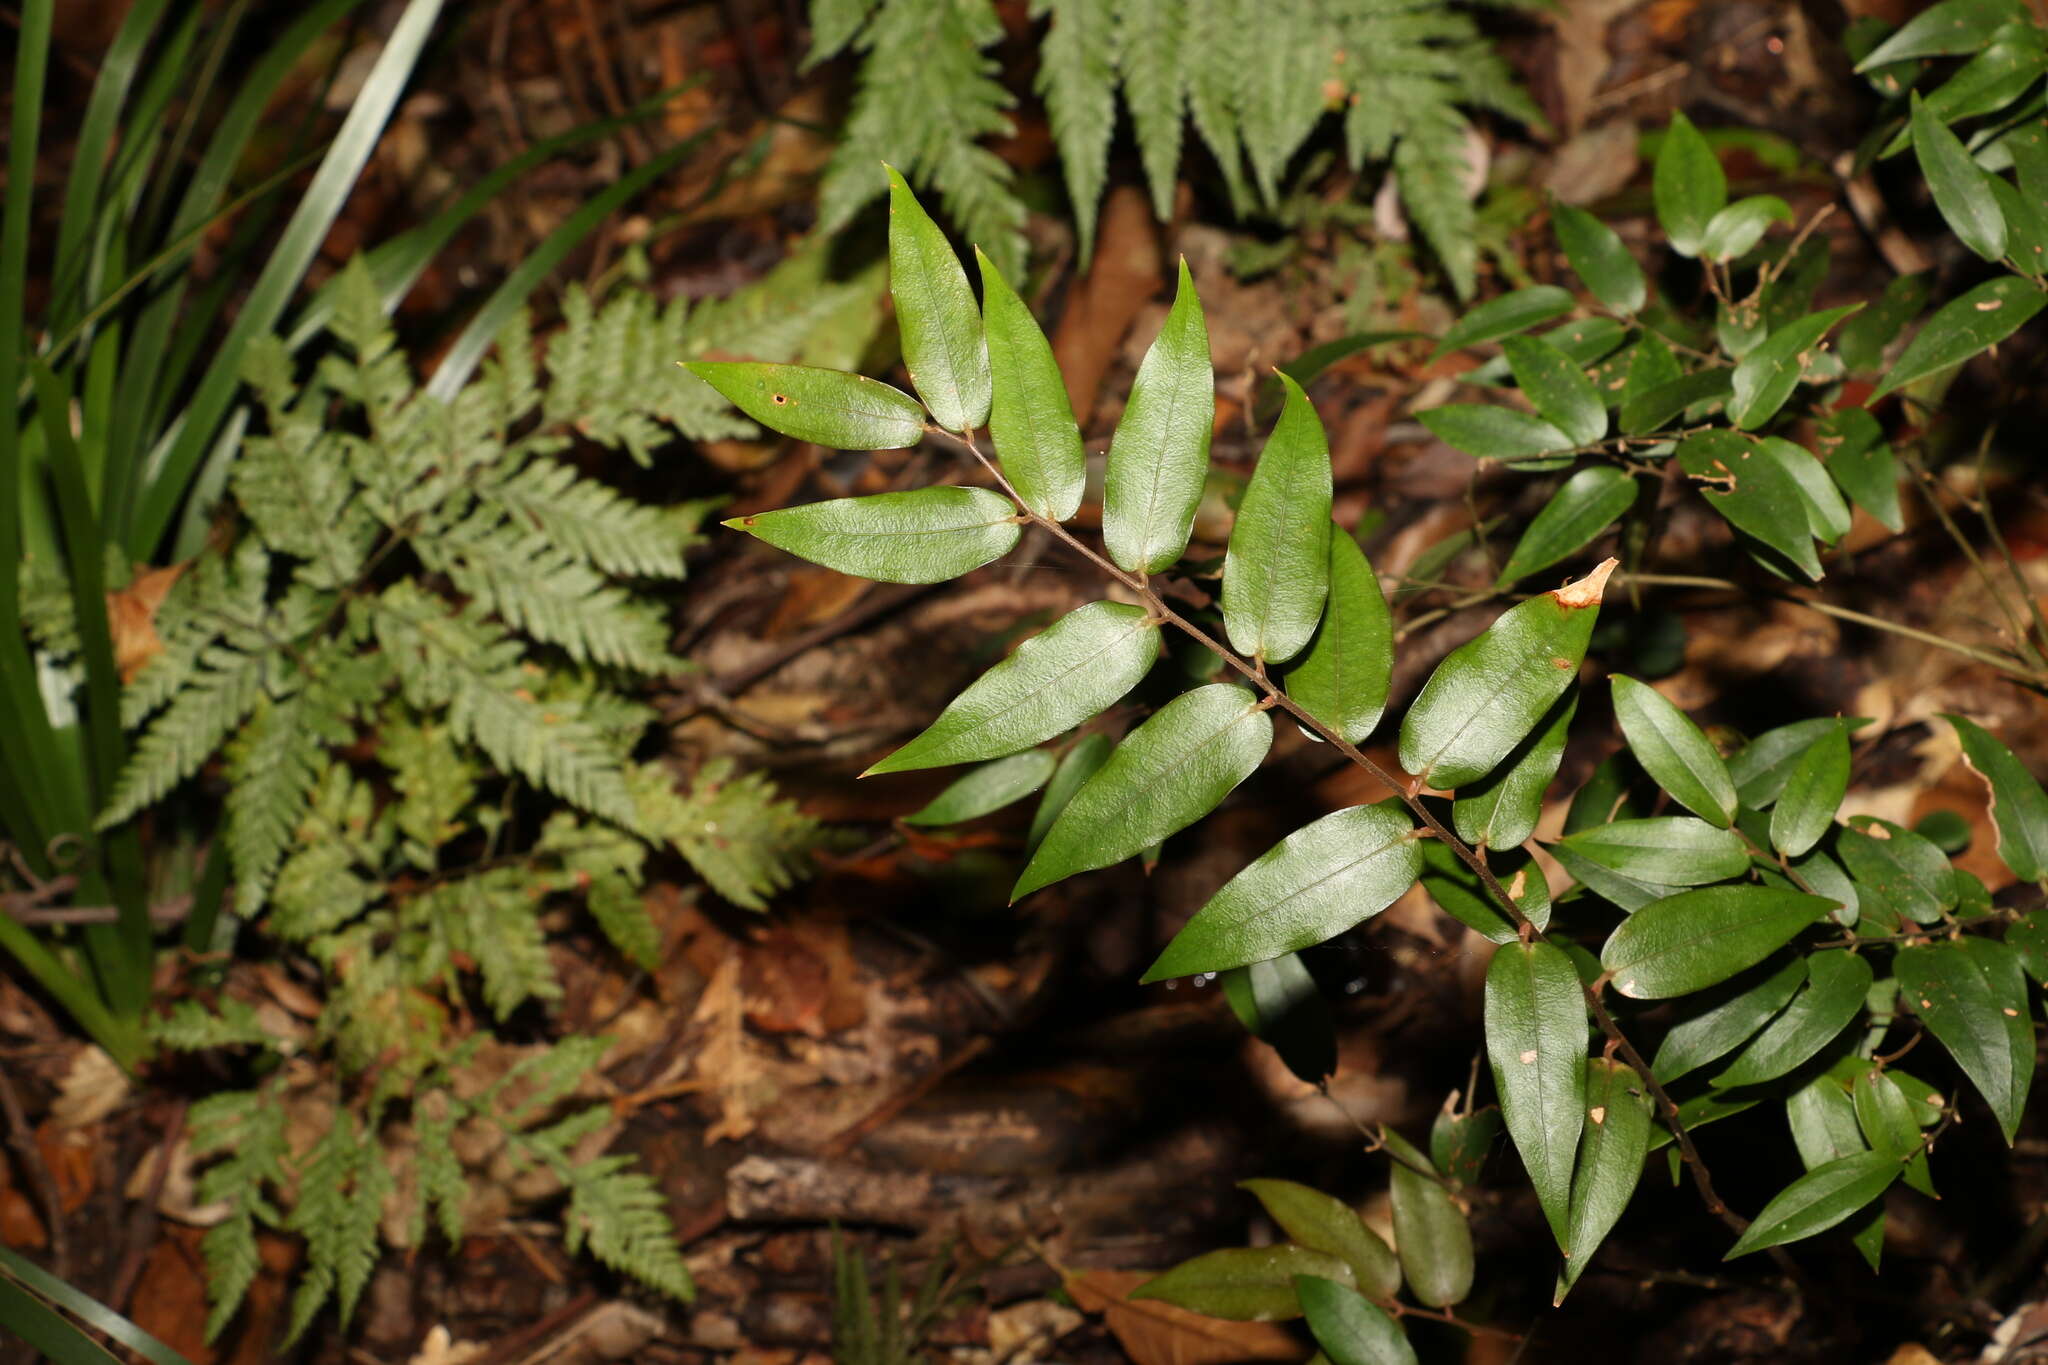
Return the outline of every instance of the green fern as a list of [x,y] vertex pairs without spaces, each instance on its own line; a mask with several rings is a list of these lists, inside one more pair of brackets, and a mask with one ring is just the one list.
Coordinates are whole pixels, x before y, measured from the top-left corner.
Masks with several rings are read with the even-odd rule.
[[748,909],[764,909],[768,897],[788,887],[810,871],[812,853],[832,842],[827,830],[788,801],[777,797],[771,785],[758,773],[736,774],[729,760],[708,762],[685,792],[677,792],[666,774],[651,766],[640,769],[633,789],[650,833],[671,843],[723,898]]
[[346,1324],[375,1265],[378,1249],[378,1225],[383,1203],[394,1183],[369,1133],[358,1132],[353,1117],[342,1112],[318,1141],[300,1171],[298,1198],[285,1225],[306,1239],[309,1265],[293,1298],[287,1341],[296,1341],[331,1295],[337,1301],[341,1320]]
[[629,1168],[628,1158],[613,1156],[578,1165],[565,1165],[563,1173],[571,1192],[565,1219],[565,1243],[573,1253],[586,1246],[599,1261],[661,1292],[686,1301],[694,1296],[694,1286],[671,1229],[662,1192],[646,1174]]

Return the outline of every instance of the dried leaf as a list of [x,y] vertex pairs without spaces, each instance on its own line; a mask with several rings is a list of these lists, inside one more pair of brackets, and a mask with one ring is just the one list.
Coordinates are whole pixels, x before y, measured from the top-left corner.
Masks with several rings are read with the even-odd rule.
[[1155,1300],[1127,1301],[1128,1292],[1155,1276],[1139,1271],[1092,1271],[1067,1275],[1063,1288],[1084,1311],[1101,1314],[1134,1365],[1226,1365],[1230,1362],[1257,1360],[1301,1361],[1308,1355],[1307,1348],[1280,1324],[1214,1319]]

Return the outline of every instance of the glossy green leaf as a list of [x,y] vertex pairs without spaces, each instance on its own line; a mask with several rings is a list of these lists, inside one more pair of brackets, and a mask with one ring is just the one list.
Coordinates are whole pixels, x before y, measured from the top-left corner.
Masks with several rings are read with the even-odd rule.
[[1803,752],[1831,730],[1853,731],[1871,723],[1868,717],[1813,718],[1779,727],[1759,735],[1726,761],[1742,805],[1762,810],[1779,798]]
[[1653,1075],[1667,1085],[1737,1049],[1759,1032],[1788,1003],[1807,977],[1806,958],[1794,955],[1774,967],[1764,964],[1716,989],[1716,997],[1688,1003],[1696,1011],[1673,1026],[1661,1042],[1652,1064]]
[[1309,643],[1323,614],[1330,573],[1332,470],[1327,439],[1321,420],[1299,385],[1282,375],[1287,397],[1280,417],[1243,492],[1226,552],[1220,600],[1229,642],[1240,655],[1269,663],[1285,663]]
[[1404,769],[1439,790],[1452,789],[1484,777],[1531,732],[1575,679],[1597,617],[1604,585],[1616,562],[1609,559],[1585,578],[1511,607],[1478,637],[1453,651],[1438,665],[1405,716],[1400,732],[1399,761]]
[[1279,1321],[1301,1316],[1293,1280],[1298,1275],[1313,1275],[1348,1286],[1352,1285],[1351,1270],[1337,1258],[1299,1246],[1282,1244],[1258,1248],[1228,1248],[1199,1255],[1138,1286],[1126,1296],[1131,1301],[1156,1300],[1212,1317],[1238,1321]]
[[976,257],[983,288],[983,313],[992,395],[987,421],[991,438],[1005,475],[1027,509],[1056,521],[1065,521],[1077,512],[1084,491],[1086,464],[1082,440],[1063,379],[1047,338],[1027,307],[978,247]]
[[684,367],[760,424],[793,438],[840,449],[897,449],[917,445],[926,434],[926,414],[918,401],[891,386],[862,376],[811,367],[750,362],[690,361]]
[[1413,1297],[1430,1307],[1447,1307],[1463,1300],[1472,1288],[1475,1256],[1470,1231],[1464,1216],[1443,1186],[1428,1173],[1434,1169],[1425,1157],[1397,1133],[1382,1126],[1381,1137],[1395,1158],[1391,1169],[1390,1194],[1397,1252]]
[[1706,820],[1725,829],[1733,823],[1738,798],[1724,762],[1710,740],[1683,712],[1649,685],[1619,673],[1611,679],[1615,715],[1630,748],[1646,772],[1679,803]]
[[1170,567],[1184,553],[1208,472],[1208,457],[1214,413],[1214,386],[1206,325],[1193,280],[1183,259],[1175,302],[1135,376],[1128,404],[1114,432],[1106,464],[1103,509],[1103,537],[1111,559],[1130,573],[1152,574]]
[[2048,293],[2021,277],[2005,275],[1978,286],[1943,306],[1920,330],[1874,392],[1872,402],[1905,385],[1958,364],[2004,340],[2048,305]]
[[1651,817],[1609,823],[1566,836],[1557,846],[1634,879],[1671,886],[1695,886],[1742,875],[1749,868],[1749,854],[1740,834],[1691,817]]
[[1126,737],[1107,762],[1071,799],[1022,874],[1013,893],[1013,900],[1074,873],[1108,866],[1134,855],[1207,814],[1265,759],[1273,731],[1269,715],[1246,688],[1220,683],[1197,688],[1175,699]]
[[1858,1122],[1872,1150],[1888,1154],[1903,1164],[1902,1180],[1910,1187],[1932,1197],[1937,1197],[1917,1119],[1905,1094],[1886,1072],[1874,1067],[1860,1071],[1853,1084],[1852,1099]]
[[1585,210],[1558,202],[1552,206],[1553,228],[1572,268],[1593,295],[1606,307],[1623,314],[1633,314],[1642,307],[1646,294],[1646,281],[1643,271],[1617,233]]
[[1690,993],[1723,981],[1764,958],[1833,909],[1834,903],[1826,898],[1770,888],[1743,885],[1708,887],[1676,894],[1640,909],[1614,931],[1602,949],[1601,961],[1621,994],[1637,999],[1657,999]]
[[1415,829],[1405,809],[1390,803],[1347,808],[1320,818],[1285,838],[1231,879],[1189,921],[1143,977],[1146,982],[1226,969],[1314,946],[1379,913],[1415,883],[1423,864]]
[[1728,261],[1741,256],[1755,246],[1773,222],[1790,222],[1793,216],[1790,206],[1776,195],[1753,195],[1727,205],[1714,214],[1702,230],[1696,254],[1708,260]]
[[1901,949],[1893,967],[1905,1001],[1951,1054],[1991,1108],[2009,1144],[2013,1141],[2034,1073],[2034,1040],[2028,1015],[2029,995],[2018,952],[2007,944],[1972,935],[1958,940]]
[[1527,336],[1510,336],[1501,345],[1517,384],[1543,418],[1565,434],[1573,445],[1589,445],[1602,439],[1608,431],[1605,401],[1577,362],[1546,340]]
[[1938,210],[1958,239],[1986,261],[1997,262],[2005,254],[2006,230],[2004,219],[1986,182],[1987,177],[1960,141],[1915,91],[1911,96],[1910,123],[1916,157]]
[[890,281],[905,366],[914,386],[940,427],[963,433],[978,428],[988,419],[991,403],[990,363],[979,313],[963,266],[944,235],[921,206],[909,186],[894,168],[888,168]]
[[1838,862],[1827,853],[1817,848],[1791,861],[1791,870],[1804,880],[1813,893],[1837,900],[1842,907],[1830,915],[1833,920],[1844,927],[1854,926],[1860,916],[1861,897],[1857,886]]
[[924,732],[867,770],[864,776],[977,761],[1013,753],[1065,732],[1117,702],[1142,680],[1159,655],[1159,627],[1140,606],[1100,601],[1079,607],[1024,644],[965,689]]
[[1416,1365],[1417,1357],[1398,1323],[1377,1305],[1351,1289],[1330,1280],[1312,1276],[1301,1276],[1296,1279],[1296,1291],[1307,1325],[1331,1365]]
[[1621,909],[1631,914],[1651,904],[1679,893],[1684,887],[1672,884],[1652,881],[1620,872],[1608,864],[1584,855],[1569,843],[1559,842],[1549,846],[1548,850],[1575,880]]
[[1850,748],[1846,732],[1838,727],[1825,733],[1799,757],[1772,812],[1770,828],[1772,846],[1787,857],[1796,858],[1808,852],[1834,824],[1834,816],[1846,793],[1851,771]]
[[932,583],[948,580],[1001,557],[1017,544],[1021,531],[1013,503],[986,489],[943,486],[861,497],[836,499],[730,519],[723,523],[805,559],[843,573],[896,583]]
[[1563,1294],[1583,1272],[1590,1259],[1625,1210],[1639,1182],[1651,1134],[1653,1104],[1641,1080],[1632,1068],[1615,1059],[1597,1058],[1589,1063],[1584,1098],[1585,1121],[1572,1185],[1564,1263],[1555,1300],[1561,1303]]
[[1742,358],[1732,377],[1728,416],[1737,427],[1753,430],[1761,427],[1777,414],[1799,383],[1824,338],[1836,324],[1862,306],[1857,303],[1813,314],[1780,328]]
[[1634,818],[1638,813],[1629,793],[1630,786],[1640,774],[1639,766],[1627,750],[1623,749],[1609,755],[1601,761],[1573,796],[1566,815],[1562,833],[1570,834],[1617,819]]
[[1827,414],[1816,422],[1816,451],[1823,459],[1828,473],[1847,495],[1895,533],[1904,527],[1899,501],[1897,465],[1894,455],[1874,417],[1864,408],[1845,408]]
[[1432,1162],[1440,1172],[1462,1185],[1476,1185],[1494,1144],[1504,1134],[1504,1120],[1498,1108],[1490,1106],[1465,1114],[1455,1113],[1448,1100],[1432,1125],[1430,1151]]
[[1804,504],[1810,533],[1823,542],[1833,544],[1848,532],[1851,526],[1851,511],[1824,465],[1812,453],[1792,442],[1776,436],[1766,436],[1759,443],[1763,455],[1777,461],[1798,487]]
[[1453,825],[1460,838],[1477,847],[1511,850],[1532,836],[1539,820],[1544,796],[1559,767],[1578,699],[1575,689],[1554,704],[1549,714],[1491,775],[1461,789],[1453,805]]
[[1573,473],[1535,516],[1518,541],[1494,584],[1502,588],[1571,556],[1600,535],[1635,504],[1641,486],[1629,472],[1610,465],[1592,465]]
[[1999,28],[2008,23],[2029,21],[2030,15],[2021,0],[1944,0],[1916,15],[1858,61],[1855,70],[1861,74],[1886,65],[1919,58],[1973,52],[1986,43]]
[[1717,366],[1700,370],[1640,391],[1635,390],[1633,384],[1624,399],[1619,418],[1620,430],[1632,436],[1658,430],[1694,406],[1726,398],[1731,392],[1733,369]]
[[[1789,1128],[1803,1165],[1809,1170],[1871,1149],[1864,1141],[1848,1088],[1833,1070],[1819,1075],[1787,1097],[1785,1105]],[[1851,1058],[1860,1067],[1869,1063]]]
[[1872,373],[1882,364],[1884,353],[1910,323],[1920,316],[1931,294],[1933,271],[1923,271],[1892,279],[1874,303],[1844,323],[1837,336],[1836,344],[1837,354],[1846,368],[1853,373]]
[[1025,849],[1027,856],[1036,850],[1060,813],[1078,790],[1106,763],[1115,746],[1110,737],[1099,732],[1084,736],[1066,752],[1048,783],[1034,815],[1026,840]]
[[975,819],[1011,804],[1038,790],[1049,780],[1059,761],[1050,750],[1031,749],[977,766],[945,788],[925,806],[902,819],[908,824],[923,826],[941,826]]
[[[1518,939],[1518,928],[1493,902],[1476,874],[1441,840],[1420,840],[1424,866],[1422,885],[1433,901],[1450,916],[1494,942],[1505,943]],[[1548,926],[1551,903],[1547,881],[1526,853],[1515,850],[1503,855],[1495,851],[1489,857],[1489,869],[1525,916],[1538,930]]]
[[1337,1068],[1334,1016],[1313,977],[1297,954],[1289,954],[1222,973],[1227,992],[1234,980],[1242,982],[1242,993],[1257,1021],[1251,1031],[1274,1050],[1296,1078],[1318,1086]]
[[2023,915],[2008,927],[2005,942],[2019,953],[2024,971],[2038,983],[2048,984],[2048,909],[2035,909]]
[[1432,362],[1453,351],[1522,332],[1569,312],[1575,304],[1568,291],[1553,285],[1535,285],[1507,293],[1465,312],[1446,332],[1432,356]]
[[1554,1236],[1567,1251],[1573,1165],[1584,1111],[1588,1030],[1586,1001],[1575,968],[1563,951],[1545,941],[1503,944],[1494,954],[1484,985],[1484,1025],[1486,1045],[1507,1129],[1521,1155]]
[[2048,797],[2041,785],[2006,746],[1974,722],[1958,715],[1945,714],[1960,740],[1966,762],[1984,781],[1989,791],[1989,808],[1998,836],[1997,851],[2003,863],[2022,881],[2036,881],[2048,875]]
[[1416,417],[1435,435],[1456,449],[1480,458],[1515,460],[1571,450],[1575,443],[1564,432],[1543,418],[1508,407],[1484,404],[1449,404],[1417,412]]
[[1698,256],[1709,223],[1727,202],[1726,176],[1711,146],[1681,110],[1674,113],[1660,146],[1653,170],[1653,196],[1656,213],[1673,250],[1687,257]]
[[[2048,126],[2038,119],[2016,128],[2002,140],[2012,157],[2017,181],[2016,204],[2009,207],[2001,195],[2001,211],[2007,213],[2014,240],[2008,244],[2025,272],[2038,276],[2048,271],[2048,211]],[[2024,229],[2012,222],[2015,212]]]
[[1329,532],[1328,592],[1321,623],[1309,645],[1285,678],[1287,695],[1348,742],[1359,743],[1375,729],[1383,714],[1391,683],[1393,647],[1391,612],[1371,566],[1355,539],[1334,525]]
[[1786,1075],[1815,1056],[1862,1012],[1874,974],[1866,959],[1841,949],[1830,949],[1809,955],[1806,983],[1792,1001],[1713,1078],[1712,1084],[1723,1089],[1758,1084]]
[[1856,816],[1836,837],[1835,849],[1852,877],[1876,891],[1896,912],[1918,923],[1932,923],[1956,904],[1957,892],[1953,870],[1946,856],[1925,838],[1890,822]]
[[[1679,1101],[1676,1121],[1689,1132],[1695,1132],[1708,1125],[1739,1115],[1756,1106],[1764,1096],[1758,1091],[1728,1092],[1709,1090]],[[1671,1146],[1674,1140],[1669,1127],[1660,1123],[1650,1137],[1650,1151],[1655,1152]],[[1675,1169],[1677,1161],[1675,1152],[1671,1160]],[[1674,1172],[1673,1184],[1678,1183]]]
[[1901,1173],[1900,1162],[1886,1154],[1868,1150],[1822,1165],[1801,1176],[1772,1199],[1723,1259],[1728,1259],[1810,1237],[1839,1224],[1877,1199]]
[[1240,1187],[1252,1193],[1292,1243],[1338,1258],[1351,1268],[1354,1284],[1365,1293],[1390,1300],[1401,1288],[1401,1269],[1392,1249],[1345,1202],[1306,1185],[1279,1179],[1251,1179],[1240,1182]]
[[1703,486],[1703,496],[1729,523],[1781,554],[1813,580],[1822,578],[1822,570],[1814,550],[1806,504],[1798,485],[1780,463],[1764,454],[1755,439],[1734,431],[1714,430],[1697,434],[1680,443],[1676,454],[1684,471]]

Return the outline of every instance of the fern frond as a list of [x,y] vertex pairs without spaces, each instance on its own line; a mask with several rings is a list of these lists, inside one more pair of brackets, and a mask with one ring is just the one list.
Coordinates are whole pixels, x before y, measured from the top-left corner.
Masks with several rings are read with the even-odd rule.
[[1179,0],[1122,0],[1118,7],[1115,45],[1117,65],[1151,195],[1155,218],[1165,221],[1171,218],[1181,152],[1188,53],[1186,22]]
[[875,0],[815,0],[810,9],[812,44],[799,69],[806,72],[844,50],[866,22],[874,7]]
[[349,922],[382,897],[381,888],[358,871],[355,857],[345,843],[328,837],[306,845],[283,860],[272,883],[267,888],[268,928],[287,943],[306,943]]
[[490,508],[456,526],[430,553],[422,544],[422,555],[432,567],[447,571],[458,590],[473,599],[476,609],[496,614],[512,627],[541,642],[559,646],[580,664],[593,662],[650,674],[674,671],[683,664],[666,649],[667,629],[653,607],[628,595],[539,535],[518,535]]
[[1185,72],[1188,108],[1196,129],[1209,148],[1224,177],[1233,210],[1241,216],[1251,209],[1243,172],[1243,135],[1239,121],[1245,93],[1243,36],[1253,31],[1258,19],[1250,10],[1249,0],[1188,0],[1187,19],[1189,54]]
[[460,1245],[464,1233],[463,1205],[469,1190],[462,1163],[454,1147],[455,1130],[471,1110],[450,1088],[442,1087],[414,1096],[413,1122],[416,1144],[414,1171],[419,1197],[414,1213],[413,1245],[423,1242],[426,1218],[433,1216],[450,1245]]
[[330,1296],[337,1300],[341,1323],[346,1324],[375,1264],[382,1203],[394,1183],[372,1139],[358,1130],[355,1117],[343,1110],[313,1148],[299,1173],[297,1200],[286,1226],[304,1236],[308,1252],[308,1267],[293,1302],[286,1342],[295,1342]]
[[643,765],[635,771],[634,790],[650,833],[671,843],[722,897],[746,909],[764,910],[768,898],[815,870],[811,854],[832,841],[824,826],[778,794],[761,773],[735,774],[730,760],[718,759],[704,765],[686,793],[678,793],[659,764]]
[[[607,1040],[585,1035],[566,1037],[548,1049],[529,1055],[481,1092],[474,1102],[480,1112],[492,1112],[508,1132],[521,1129],[554,1106],[596,1068],[608,1046]],[[563,1151],[577,1139],[571,1138],[560,1144]],[[604,1122],[605,1111],[595,1110],[599,1123]]]
[[264,1193],[285,1181],[284,1162],[288,1150],[285,1108],[261,1091],[220,1091],[192,1105],[186,1117],[194,1156],[203,1159],[224,1153],[225,1157],[202,1172],[196,1186],[200,1203],[228,1202],[231,1216],[206,1232],[201,1249],[208,1266],[207,1291],[211,1306],[204,1334],[211,1342],[234,1316],[261,1266],[255,1233],[258,1220],[275,1223],[279,1215]]
[[658,508],[629,500],[605,485],[580,476],[572,466],[552,459],[538,459],[525,463],[507,476],[480,484],[477,495],[515,527],[538,534],[560,550],[576,556],[605,573],[676,580],[684,577],[683,552],[695,539],[694,531],[702,514],[699,505],[689,503],[680,508]]
[[548,820],[536,845],[536,853],[559,857],[567,885],[581,887],[586,905],[608,939],[623,954],[646,969],[658,965],[660,936],[647,911],[641,891],[647,846],[611,828],[589,826],[569,812],[558,812]]
[[1113,11],[1101,0],[1034,0],[1031,17],[1052,20],[1041,47],[1036,88],[1044,100],[1076,222],[1080,268],[1085,271],[1092,259],[1099,207],[1105,184],[1108,153],[1116,119]]
[[198,662],[203,671],[179,692],[137,743],[96,826],[103,829],[115,826],[163,798],[179,783],[194,774],[256,706],[271,659],[262,654],[246,654],[222,644],[206,649]]
[[1476,286],[1477,251],[1473,235],[1476,214],[1465,192],[1465,139],[1468,125],[1447,103],[1408,109],[1401,137],[1394,150],[1394,165],[1404,209],[1435,250],[1460,297],[1469,297]]
[[462,817],[476,797],[478,773],[473,763],[457,749],[444,726],[427,723],[409,715],[403,707],[390,707],[380,721],[379,761],[392,771],[391,785],[399,795],[395,819],[400,833],[414,846],[409,852],[421,870],[432,870],[437,864],[436,851],[467,827]]
[[271,566],[270,554],[260,540],[251,536],[229,556],[202,556],[171,588],[153,620],[163,650],[123,687],[122,725],[132,730],[171,698],[191,679],[205,650],[231,632],[244,639],[251,623],[261,623]]
[[200,1051],[214,1048],[249,1045],[271,1046],[272,1040],[262,1025],[253,1006],[235,997],[222,997],[217,1010],[210,1010],[196,1000],[181,1000],[173,1003],[168,1013],[149,1024],[150,1038],[165,1047],[177,1051]]
[[559,1000],[561,991],[540,924],[539,901],[547,888],[522,868],[498,867],[447,883],[428,893],[436,902],[435,914],[454,927],[459,944],[477,961],[486,1003],[501,1022],[528,999]]
[[570,1198],[565,1220],[565,1242],[572,1254],[586,1246],[599,1261],[671,1297],[686,1303],[694,1300],[695,1288],[677,1243],[675,1231],[667,1215],[665,1198],[649,1176],[629,1168],[628,1158],[611,1156],[568,1170]]

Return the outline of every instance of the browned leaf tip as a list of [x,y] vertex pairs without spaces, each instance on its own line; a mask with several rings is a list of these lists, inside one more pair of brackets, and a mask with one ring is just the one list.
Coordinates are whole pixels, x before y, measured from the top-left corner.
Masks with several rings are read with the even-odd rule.
[[1553,591],[1552,595],[1561,606],[1571,609],[1599,606],[1603,599],[1604,587],[1610,575],[1619,565],[1618,559],[1608,558],[1583,578]]

